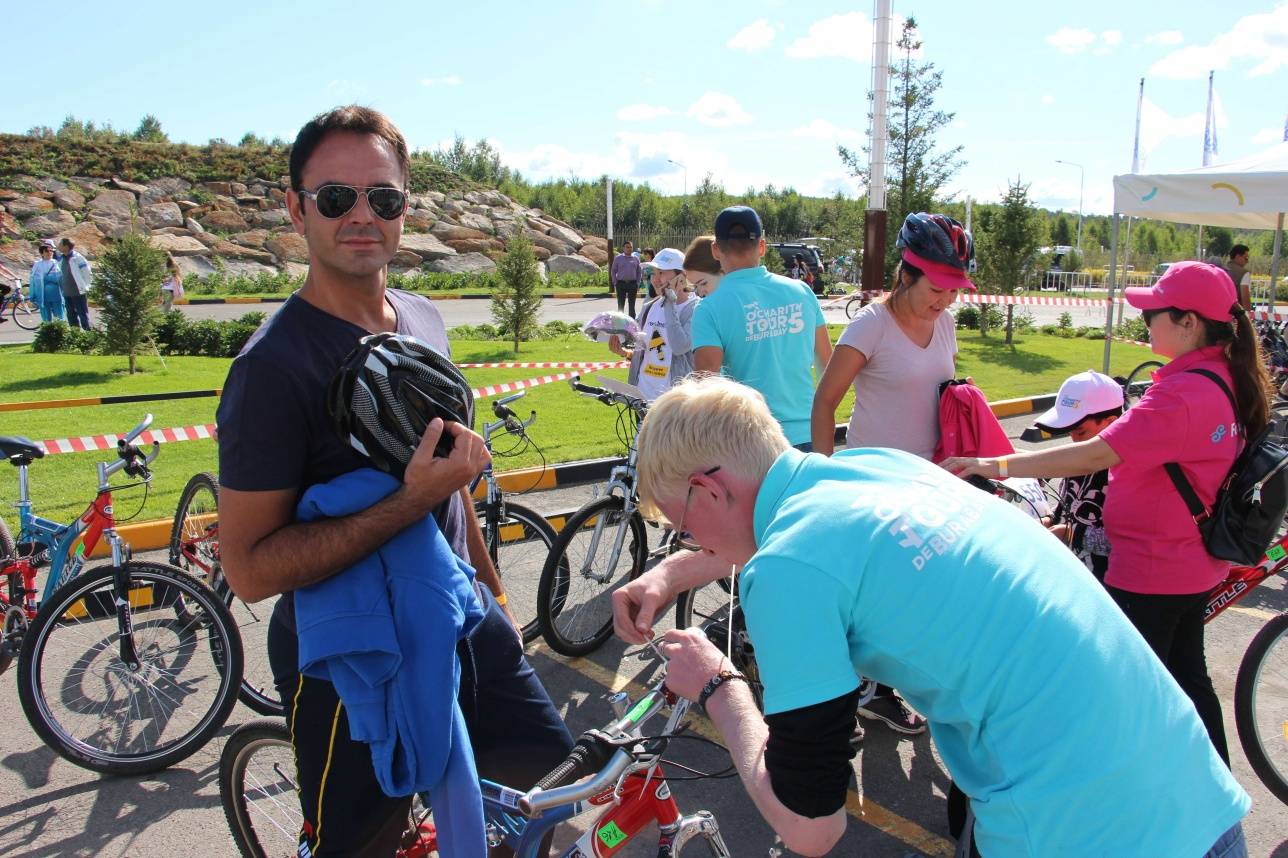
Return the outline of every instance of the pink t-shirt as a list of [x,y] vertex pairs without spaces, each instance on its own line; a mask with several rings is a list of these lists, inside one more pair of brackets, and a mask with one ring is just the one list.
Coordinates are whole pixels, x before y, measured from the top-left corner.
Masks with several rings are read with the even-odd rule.
[[944,311],[935,323],[930,343],[923,349],[905,335],[884,301],[866,306],[844,330],[836,345],[854,348],[866,357],[867,362],[854,381],[854,407],[847,429],[847,447],[885,447],[906,451],[930,460],[939,439],[939,384],[954,377],[957,348],[954,317]]
[[1105,583],[1119,589],[1146,594],[1191,594],[1205,591],[1223,580],[1231,564],[1210,556],[1184,501],[1163,468],[1163,463],[1178,462],[1203,504],[1209,507],[1243,444],[1237,418],[1224,392],[1210,379],[1184,370],[1199,368],[1210,370],[1232,385],[1230,371],[1221,346],[1210,346],[1181,356],[1153,373],[1154,382],[1139,402],[1099,435],[1123,461],[1111,469],[1104,508],[1105,530],[1112,548]]

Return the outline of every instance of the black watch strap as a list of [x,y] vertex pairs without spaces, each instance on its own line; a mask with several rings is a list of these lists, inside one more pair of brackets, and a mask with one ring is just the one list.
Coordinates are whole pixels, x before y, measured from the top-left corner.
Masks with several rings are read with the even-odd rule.
[[701,691],[697,701],[698,705],[705,707],[707,702],[717,689],[727,682],[733,681],[750,682],[744,674],[730,670],[722,670],[708,680]]

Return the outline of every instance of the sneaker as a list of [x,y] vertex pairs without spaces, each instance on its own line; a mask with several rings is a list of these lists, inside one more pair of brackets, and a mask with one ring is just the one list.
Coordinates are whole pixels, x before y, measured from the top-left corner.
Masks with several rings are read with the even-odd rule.
[[889,695],[875,698],[857,711],[861,718],[884,722],[890,729],[905,735],[918,735],[927,731],[927,722],[910,710],[901,698],[896,695]]

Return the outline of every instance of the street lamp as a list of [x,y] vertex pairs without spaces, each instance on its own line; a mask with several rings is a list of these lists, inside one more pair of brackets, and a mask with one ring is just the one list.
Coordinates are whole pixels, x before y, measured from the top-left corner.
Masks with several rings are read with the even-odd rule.
[[671,159],[667,159],[668,163],[681,167],[684,172],[684,195],[687,199],[687,166]]
[[1082,252],[1081,245],[1081,239],[1083,215],[1083,192],[1085,185],[1085,171],[1082,164],[1056,159],[1056,163],[1077,167],[1080,171],[1080,184],[1079,213],[1076,243],[1079,255],[1080,257]]

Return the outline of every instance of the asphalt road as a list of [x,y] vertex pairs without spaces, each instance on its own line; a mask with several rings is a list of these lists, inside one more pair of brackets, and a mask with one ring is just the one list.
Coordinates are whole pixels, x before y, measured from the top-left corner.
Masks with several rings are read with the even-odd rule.
[[[546,298],[542,305],[541,321],[585,322],[597,313],[616,309],[615,300],[606,298],[568,299]],[[466,324],[474,325],[491,322],[490,301],[478,299],[459,299],[435,301],[448,327]],[[189,305],[180,308],[189,318],[225,320],[237,318],[249,312],[263,312],[270,315],[282,307],[280,303]],[[1104,312],[1101,308],[1078,306],[1027,306],[1027,310],[1033,314],[1037,324],[1056,324],[1064,311],[1070,313],[1075,326],[1104,326]],[[0,343],[30,342],[32,334],[9,321],[0,325]],[[845,324],[844,302],[834,302],[829,299],[824,302],[827,323]],[[1127,308],[1128,315],[1135,315],[1136,311]],[[1052,297],[1055,293],[1045,293],[1045,297]],[[96,316],[91,308],[91,321]]]
[[[218,755],[228,732],[255,715],[239,704],[220,736],[187,761],[166,772],[143,778],[100,777],[67,763],[42,745],[26,722],[13,689],[0,694],[0,854],[9,858],[80,858],[84,856],[159,858],[188,853],[222,856],[235,855],[218,800],[216,779]],[[869,724],[863,749],[854,764],[855,778],[848,831],[833,854],[901,858],[952,855],[945,817],[947,775],[928,736],[900,740],[884,728]],[[1232,704],[1234,678],[1246,644],[1271,614],[1288,609],[1282,578],[1264,585],[1213,623],[1207,634],[1208,660],[1224,708],[1237,778],[1254,798],[1254,809],[1244,822],[1253,857],[1288,858],[1288,814],[1251,773],[1235,735]],[[622,687],[636,695],[657,666],[625,652],[621,643],[613,640],[587,659],[569,660],[556,656],[539,643],[530,648],[530,659],[574,732],[602,725],[611,718],[604,695]],[[735,779],[673,783],[682,812],[704,808],[714,812],[734,856],[767,856],[774,839]],[[585,486],[526,495],[523,502],[548,513],[576,507],[591,495]],[[719,754],[685,743],[674,752],[680,761],[708,771],[723,767]],[[511,600],[535,599],[536,581],[508,581]],[[1116,712],[1089,699],[1084,717],[1111,720]],[[1015,437],[1028,422],[1028,417],[1005,420],[1008,433]],[[639,857],[656,853],[643,844],[633,844],[622,854]],[[557,843],[571,844],[575,830],[571,824],[558,834]]]

